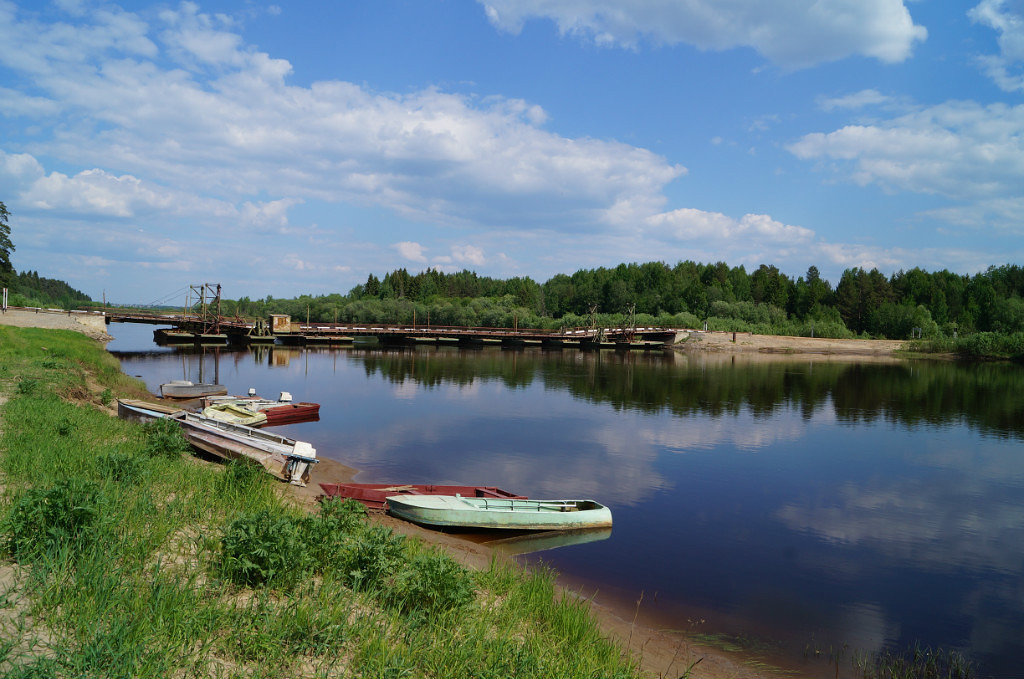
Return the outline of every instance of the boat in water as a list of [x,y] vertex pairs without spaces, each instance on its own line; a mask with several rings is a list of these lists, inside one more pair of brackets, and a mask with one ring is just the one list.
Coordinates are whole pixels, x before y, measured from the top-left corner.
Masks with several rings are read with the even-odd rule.
[[609,527],[613,524],[610,509],[592,500],[551,500],[499,499],[442,495],[394,495],[387,497],[387,508],[391,515],[425,526],[492,529],[535,530],[570,530]]
[[183,399],[194,399],[208,396],[223,395],[227,395],[227,389],[224,385],[207,383],[196,383],[186,380],[172,380],[171,382],[165,383],[160,385],[161,391],[161,395],[166,398]]
[[370,509],[384,509],[388,496],[403,495],[460,495],[466,497],[517,499],[527,499],[526,496],[517,495],[496,487],[486,486],[414,484],[362,483],[319,483],[326,497],[350,498],[360,502]]
[[244,458],[260,464],[271,475],[295,485],[305,486],[309,479],[311,466],[317,463],[315,448],[307,442],[299,441],[250,427],[214,420],[195,413],[179,410],[164,412],[168,407],[153,408],[156,404],[125,399],[118,401],[118,411],[121,418],[145,421],[158,418],[170,418],[179,424],[185,437],[193,446],[223,459],[235,459]]
[[266,413],[251,409],[237,403],[221,403],[205,407],[201,412],[204,417],[230,423],[258,427],[268,422],[268,417]]
[[293,402],[290,392],[281,392],[278,400],[264,399],[254,395],[254,390],[250,390],[250,396],[212,396],[205,399],[204,404],[208,406],[227,404],[237,405],[247,410],[265,413],[267,426],[272,426],[319,420],[319,414],[320,404],[308,402]]

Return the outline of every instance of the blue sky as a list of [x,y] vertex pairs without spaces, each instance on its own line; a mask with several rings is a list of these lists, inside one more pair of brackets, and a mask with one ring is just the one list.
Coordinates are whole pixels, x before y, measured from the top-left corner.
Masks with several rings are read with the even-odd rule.
[[64,279],[91,295],[123,302],[157,302],[194,282],[221,282],[228,297],[345,292],[372,273],[430,267],[545,280],[553,274],[632,261],[720,261],[752,268],[770,262],[796,278],[814,264],[834,283],[848,266],[877,267],[885,273],[916,266],[974,273],[992,264],[1021,263],[1024,243],[1024,0],[773,0],[356,0],[347,2],[114,4],[76,0],[24,3],[0,2],[0,198],[12,213],[13,266]]

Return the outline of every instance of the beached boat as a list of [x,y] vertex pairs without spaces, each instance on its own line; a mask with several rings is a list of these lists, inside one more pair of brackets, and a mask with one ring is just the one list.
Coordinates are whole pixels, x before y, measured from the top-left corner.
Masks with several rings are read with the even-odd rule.
[[315,449],[309,443],[292,439],[250,427],[212,420],[194,413],[184,412],[171,416],[181,424],[186,439],[195,446],[212,454],[225,459],[247,458],[258,463],[271,474],[294,485],[305,486],[309,478],[310,466],[318,462]]
[[141,422],[145,422],[182,412],[181,408],[168,405],[133,399],[118,399],[118,417],[127,420]]
[[205,383],[195,383],[185,380],[174,380],[170,382],[160,385],[161,391],[161,395],[166,398],[187,399],[201,398],[207,396],[220,395],[227,394],[227,389],[224,385]]
[[268,422],[268,416],[263,412],[256,411],[235,403],[222,403],[205,407],[201,412],[202,416],[221,421],[255,427],[258,427]]
[[387,498],[389,514],[415,523],[429,526],[492,529],[544,530],[565,530],[607,527],[612,525],[612,515],[608,508],[592,500],[535,500],[501,499],[435,495],[394,495]]
[[352,498],[372,509],[383,509],[389,495],[460,495],[464,497],[501,498],[508,499],[527,499],[526,497],[514,494],[495,487],[483,486],[412,484],[360,483],[321,483],[320,486],[327,497]]
[[119,415],[125,419],[145,420],[166,417],[174,420],[181,426],[184,436],[193,446],[224,459],[246,458],[260,464],[267,472],[280,479],[296,485],[304,486],[308,482],[311,465],[317,463],[315,448],[307,442],[299,441],[250,427],[222,422],[182,410],[168,413],[151,408],[154,404],[127,400],[118,400]]

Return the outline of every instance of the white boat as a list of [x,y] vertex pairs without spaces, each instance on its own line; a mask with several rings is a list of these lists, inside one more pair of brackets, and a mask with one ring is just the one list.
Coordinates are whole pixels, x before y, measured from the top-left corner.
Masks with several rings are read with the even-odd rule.
[[542,500],[466,497],[457,494],[453,496],[435,495],[394,495],[387,498],[388,513],[400,518],[427,526],[529,530],[568,530],[611,527],[612,515],[608,508],[592,500]]
[[161,395],[166,398],[189,399],[199,398],[209,396],[227,394],[227,389],[224,385],[205,383],[196,383],[186,380],[172,380],[171,382],[165,383],[160,385],[161,391]]

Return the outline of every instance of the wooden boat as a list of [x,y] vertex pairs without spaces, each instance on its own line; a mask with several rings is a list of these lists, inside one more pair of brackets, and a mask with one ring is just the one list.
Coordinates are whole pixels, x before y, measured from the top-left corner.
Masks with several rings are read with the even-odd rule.
[[127,420],[141,422],[146,422],[166,416],[176,414],[183,409],[168,405],[132,399],[118,399],[118,417]]
[[321,483],[320,486],[327,497],[335,497],[355,499],[371,509],[383,509],[388,496],[401,495],[461,495],[465,497],[501,498],[510,499],[528,499],[524,496],[516,495],[495,487],[484,486],[369,483]]
[[395,495],[386,497],[389,514],[425,526],[494,529],[543,530],[569,530],[608,527],[612,525],[612,516],[608,508],[592,500],[537,500],[499,499],[437,495]]
[[227,394],[227,389],[224,385],[204,383],[195,383],[185,380],[175,380],[161,385],[161,395],[166,398],[188,399],[192,399],[215,395]]
[[222,422],[182,410],[167,412],[151,408],[154,404],[124,399],[118,401],[119,416],[125,419],[147,420],[162,417],[173,419],[181,426],[184,436],[193,446],[224,459],[246,458],[259,464],[272,475],[294,485],[305,486],[308,481],[311,465],[318,462],[315,449],[310,444],[249,427]]
[[206,407],[201,411],[202,416],[221,421],[255,427],[258,427],[268,422],[268,416],[263,412],[256,411],[235,403],[221,403]]

